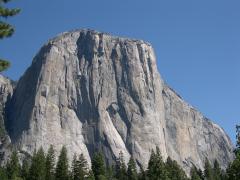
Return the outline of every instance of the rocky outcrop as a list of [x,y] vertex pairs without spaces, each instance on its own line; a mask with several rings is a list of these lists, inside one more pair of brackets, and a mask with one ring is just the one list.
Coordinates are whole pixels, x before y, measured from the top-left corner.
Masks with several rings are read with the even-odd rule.
[[215,124],[205,117],[198,111],[188,104],[173,90],[166,85],[164,85],[163,92],[163,96],[165,108],[166,132],[166,138],[165,136],[167,151],[169,156],[181,163],[184,168],[187,169],[193,165],[193,164],[202,169],[204,168],[204,163],[206,156],[212,163],[216,160],[221,164],[224,169],[226,168],[229,162],[233,157],[233,151],[231,141],[225,133],[222,128]]
[[170,89],[163,82],[157,70],[156,59],[153,49],[150,44],[142,41],[116,37],[90,30],[78,30],[62,34],[46,43],[34,59],[32,64],[19,81],[7,109],[7,127],[13,144],[20,149],[31,154],[37,148],[41,146],[46,150],[52,143],[58,152],[63,144],[68,148],[70,158],[75,153],[83,153],[89,162],[95,150],[101,150],[104,154],[108,163],[113,163],[121,150],[127,163],[130,155],[135,158],[139,166],[146,168],[151,150],[158,146],[164,158],[170,156],[177,160],[187,170],[193,163],[202,168],[205,157],[221,160],[221,164],[224,168],[232,158],[232,145],[229,139],[222,129],[208,120],[186,103]]
[[9,154],[11,143],[10,137],[8,135],[5,126],[5,107],[9,100],[10,100],[13,93],[13,90],[15,86],[15,83],[9,79],[1,75],[0,76],[0,162],[4,161],[8,156]]

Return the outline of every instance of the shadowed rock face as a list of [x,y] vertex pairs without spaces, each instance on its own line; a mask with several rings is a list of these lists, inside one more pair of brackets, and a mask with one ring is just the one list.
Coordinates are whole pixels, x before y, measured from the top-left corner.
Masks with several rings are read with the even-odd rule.
[[106,34],[88,30],[79,30],[62,34],[45,44],[34,59],[32,64],[21,78],[18,83],[8,107],[7,115],[8,121],[8,130],[13,144],[23,151],[30,153],[41,146],[46,150],[52,143],[58,152],[63,144],[68,148],[70,158],[75,153],[83,153],[89,162],[94,151],[102,150],[108,163],[112,163],[122,150],[126,163],[130,155],[134,156],[139,166],[146,168],[150,155],[151,150],[158,146],[164,158],[170,156],[175,159],[187,170],[193,163],[202,168],[206,156],[211,160],[218,159],[222,166],[226,167],[228,162],[233,158],[231,142],[221,128],[208,120],[186,103],[174,92],[164,84],[157,70],[155,54],[150,44],[141,41],[115,37]]
[[5,76],[0,75],[0,164],[4,163],[6,160],[8,158],[11,147],[11,142],[10,138],[7,133],[5,123],[5,107],[6,105],[9,101],[10,100],[13,93],[13,90],[15,86],[15,83],[9,79],[4,77]]

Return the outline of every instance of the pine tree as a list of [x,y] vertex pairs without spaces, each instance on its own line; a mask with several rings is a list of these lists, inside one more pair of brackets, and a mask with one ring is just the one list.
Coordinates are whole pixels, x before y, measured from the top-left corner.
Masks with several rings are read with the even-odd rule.
[[236,157],[240,156],[240,125],[236,125],[236,147],[234,152],[235,152]]
[[156,149],[156,153],[152,150],[150,158],[148,165],[148,170],[147,175],[148,173],[148,178],[152,180],[157,180],[161,179],[162,180],[166,180],[170,179],[168,177],[167,170],[166,170],[164,162],[163,162],[159,148],[157,147]]
[[28,179],[31,180],[44,180],[46,175],[46,161],[44,152],[42,147],[36,152],[34,152],[32,159],[32,161],[29,172],[29,175]]
[[147,171],[143,171],[145,170],[140,166],[140,173],[138,173],[138,180],[148,180],[147,173]]
[[95,153],[92,160],[92,169],[95,179],[98,180],[106,178],[106,169],[104,159],[102,153]]
[[65,146],[63,146],[61,150],[60,155],[59,155],[57,164],[56,168],[55,179],[58,180],[69,180],[69,172],[68,163],[67,150]]
[[169,179],[174,180],[186,180],[187,178],[186,174],[185,173],[182,169],[178,164],[175,160],[174,162],[170,157],[168,157],[166,163],[166,168],[168,172],[168,175]]
[[240,127],[238,124],[236,127],[236,146],[235,153],[236,157],[234,161],[230,164],[226,171],[226,172],[228,179],[229,180],[239,180],[240,178]]
[[76,175],[77,177],[77,157],[76,152],[73,157],[71,171],[71,179],[73,180],[77,179]]
[[211,167],[210,163],[206,157],[204,169],[204,176],[206,180],[214,180],[214,174],[212,166]]
[[88,175],[88,167],[86,159],[85,159],[83,154],[80,155],[78,159],[75,153],[72,163],[72,179],[75,180],[81,180],[85,179]]
[[214,175],[214,180],[221,180],[223,177],[222,171],[217,160],[215,160],[214,163],[213,171]]
[[29,164],[29,160],[28,162],[27,158],[25,158],[22,163],[21,172],[21,176],[23,180],[27,180],[27,179],[29,175],[29,167],[30,169]]
[[136,164],[132,156],[131,156],[129,161],[128,164],[127,174],[128,180],[137,180],[138,179],[138,175],[137,171]]
[[120,151],[119,156],[116,161],[116,169],[115,167],[116,173],[116,178],[120,180],[124,180],[127,179],[127,169],[124,159],[122,151]]
[[2,167],[0,167],[0,180],[8,180],[7,171],[6,173],[6,168]]
[[190,171],[191,180],[202,180],[201,176],[200,176],[198,171],[196,167],[194,166],[193,166]]
[[54,180],[55,166],[55,154],[53,146],[54,145],[50,145],[46,158],[46,174],[45,179],[48,180]]
[[[20,11],[20,9],[14,9],[4,8],[3,6],[11,0],[0,0],[0,17],[1,19],[11,17],[17,15]],[[1,39],[12,36],[12,35],[14,32],[14,27],[11,25],[1,20],[0,21],[0,39]],[[2,59],[0,59],[0,72],[1,72],[7,69],[10,65],[11,64],[7,61]]]
[[110,180],[116,180],[115,175],[115,170],[114,166],[108,166],[106,169],[106,178]]
[[9,161],[8,162],[6,166],[7,174],[9,179],[14,180],[18,179],[20,176],[20,165],[17,153],[17,151],[13,151]]
[[88,175],[86,179],[87,180],[95,180],[95,178],[92,170],[89,170]]

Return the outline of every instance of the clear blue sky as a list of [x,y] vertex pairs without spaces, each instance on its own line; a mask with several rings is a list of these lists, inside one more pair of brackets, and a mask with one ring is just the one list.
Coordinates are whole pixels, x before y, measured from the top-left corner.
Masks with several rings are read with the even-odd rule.
[[157,55],[159,69],[166,82],[171,86],[187,101],[202,112],[205,115],[224,128],[233,140],[235,139],[235,124],[240,122],[240,9],[240,0],[180,0],[13,0],[8,7],[19,7],[23,10],[19,16],[10,19],[8,20],[16,26],[16,32],[13,37],[1,41],[0,46],[0,56],[12,60],[12,67],[4,74],[15,80],[19,78],[30,64],[33,57],[44,43],[50,38],[62,32],[78,28],[89,28],[110,33],[116,35],[140,39],[150,42],[153,46]]

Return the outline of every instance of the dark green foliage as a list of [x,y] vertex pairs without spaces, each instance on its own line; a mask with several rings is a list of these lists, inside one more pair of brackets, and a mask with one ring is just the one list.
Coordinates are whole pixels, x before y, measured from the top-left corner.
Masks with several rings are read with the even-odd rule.
[[168,176],[167,170],[166,170],[164,162],[163,162],[159,148],[157,146],[156,151],[156,153],[152,150],[148,166],[148,169],[147,174],[149,179],[152,180],[167,180],[169,179]]
[[204,176],[206,180],[214,180],[214,172],[212,167],[208,159],[205,160],[204,172]]
[[20,178],[20,167],[21,169],[19,162],[18,156],[16,151],[13,151],[9,161],[8,162],[6,166],[7,173],[8,179],[15,180]]
[[72,176],[71,174],[72,180],[82,180],[88,176],[88,167],[87,162],[82,153],[79,157],[78,159],[75,153],[72,163]]
[[129,180],[137,180],[138,178],[137,169],[136,168],[136,164],[132,156],[131,157],[128,163],[127,175],[128,179]]
[[0,167],[0,180],[8,180],[7,172],[5,168],[4,167]]
[[54,180],[55,166],[55,154],[53,146],[51,145],[48,150],[48,152],[46,158],[46,174],[45,179],[48,180]]
[[[24,159],[21,167],[18,161],[17,151],[13,152],[6,166],[7,167],[0,167],[0,180],[73,180],[189,180],[182,168],[177,163],[177,162],[168,157],[166,162],[163,162],[159,148],[156,149],[156,152],[152,151],[147,170],[145,172],[140,166],[140,172],[138,173],[135,161],[132,156],[130,159],[127,167],[125,164],[123,154],[121,151],[115,167],[110,166],[106,168],[103,156],[101,153],[94,154],[92,161],[92,170],[88,170],[88,164],[82,153],[79,157],[75,155],[72,162],[72,171],[69,173],[67,151],[66,147],[63,147],[58,158],[57,165],[55,169],[55,158],[53,146],[49,147],[46,159],[42,148],[35,152],[32,158]],[[201,169],[198,169],[193,165],[190,172],[190,180],[240,180],[240,158],[239,154],[236,154],[236,159],[229,166],[226,173],[221,169],[219,163],[215,160],[213,168],[210,163],[206,158],[204,174]]]
[[200,174],[199,171],[195,166],[193,166],[190,171],[190,174],[191,180],[202,180],[203,179],[202,176],[202,171]]
[[102,153],[98,152],[100,153],[95,153],[92,160],[92,169],[95,179],[98,180],[106,178],[106,169],[104,159]]
[[240,157],[238,157],[240,156],[236,157],[236,159],[231,163],[227,169],[226,173],[227,175],[228,180],[239,180],[240,178]]
[[106,178],[109,179],[114,180],[117,179],[113,176],[115,175],[114,172],[115,174],[114,167],[112,166],[108,166],[106,169]]
[[45,179],[46,171],[46,162],[45,155],[43,149],[44,148],[40,148],[37,152],[35,152],[32,158],[32,161],[29,172],[29,176],[28,179],[31,180],[43,180]]
[[240,156],[240,125],[237,125],[236,128],[236,145],[235,154],[236,156]]
[[174,162],[170,157],[168,157],[166,163],[166,168],[168,172],[168,175],[169,179],[174,180],[186,180],[187,178],[186,174],[185,173],[182,169],[178,164],[175,160]]
[[124,159],[123,154],[120,150],[119,156],[116,161],[116,165],[115,169],[116,171],[116,175],[117,179],[122,180],[128,179],[127,178],[127,169]]
[[[12,36],[12,35],[14,32],[14,27],[11,25],[7,23],[2,20],[3,18],[6,19],[6,18],[14,16],[20,12],[20,9],[11,9],[3,7],[4,5],[10,1],[11,0],[0,0],[0,32],[0,39],[1,39]],[[0,72],[6,70],[10,65],[11,64],[7,61],[2,59],[0,59]]]
[[95,178],[92,170],[90,170],[88,174],[88,178],[87,176],[86,180],[95,180]]
[[217,160],[215,160],[214,163],[213,170],[214,176],[214,180],[219,180],[223,179],[223,176],[222,171]]
[[236,146],[235,153],[236,157],[234,161],[231,163],[227,169],[226,173],[227,175],[228,180],[239,180],[240,178],[240,127],[238,124],[236,127]]
[[145,172],[141,166],[140,168],[140,172],[138,174],[138,180],[148,180],[147,174],[146,170]]
[[30,166],[29,165],[29,161],[25,158],[22,163],[21,172],[21,176],[23,180],[27,180],[27,179],[29,175],[29,170]]
[[67,154],[67,150],[65,146],[63,146],[60,153],[57,164],[56,168],[55,177],[56,180],[68,180],[70,179],[69,176],[68,159]]

